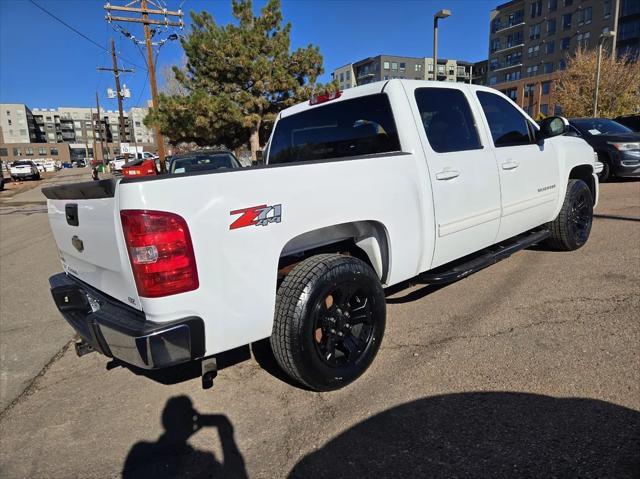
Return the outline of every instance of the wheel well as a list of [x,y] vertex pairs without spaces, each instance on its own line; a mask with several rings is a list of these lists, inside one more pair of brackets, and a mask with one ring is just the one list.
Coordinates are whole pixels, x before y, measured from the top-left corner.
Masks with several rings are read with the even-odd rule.
[[596,194],[596,190],[595,181],[592,174],[593,170],[592,166],[588,165],[579,165],[572,169],[569,175],[569,179],[579,179],[585,182],[588,186],[591,192],[592,197],[595,202]]
[[381,223],[374,221],[360,221],[349,223],[345,223],[322,228],[301,234],[293,238],[284,246],[279,259],[278,274],[279,281],[298,263],[309,257],[319,254],[330,253],[346,254],[361,259],[373,268],[384,284],[388,275],[390,261],[386,228]]

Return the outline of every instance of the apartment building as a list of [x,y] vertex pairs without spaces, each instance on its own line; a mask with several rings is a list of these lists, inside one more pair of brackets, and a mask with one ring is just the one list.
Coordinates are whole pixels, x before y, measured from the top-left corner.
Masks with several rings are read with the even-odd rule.
[[[388,55],[378,55],[336,68],[332,74],[332,79],[336,80],[341,90],[364,84],[398,78],[404,79],[433,80],[434,76],[433,58],[427,57],[411,57]],[[484,78],[482,73],[473,73],[476,65],[482,70],[482,62],[472,63],[458,60],[444,59],[438,59],[437,74],[437,79],[442,81],[463,82],[471,82],[472,78],[483,83]]]
[[[601,34],[615,29],[615,0],[513,0],[496,7],[490,14],[488,85],[499,89],[510,97],[532,116],[561,114],[561,106],[555,103],[553,97],[555,80],[566,65],[567,58],[579,48],[595,48]],[[640,0],[620,0],[617,54],[628,53],[637,56],[640,51]]]
[[68,161],[78,158],[94,157],[94,152],[99,142],[103,143],[103,155],[95,155],[99,158],[112,158],[120,153],[120,143],[128,143],[143,147],[146,151],[155,151],[155,137],[153,131],[144,127],[143,120],[148,112],[148,108],[133,108],[124,116],[124,129],[120,128],[119,112],[101,109],[99,113],[93,108],[77,107],[79,108],[61,107],[54,109],[29,108],[23,104],[0,104],[0,159],[6,161],[14,161],[21,158],[44,159],[58,159],[62,161]]

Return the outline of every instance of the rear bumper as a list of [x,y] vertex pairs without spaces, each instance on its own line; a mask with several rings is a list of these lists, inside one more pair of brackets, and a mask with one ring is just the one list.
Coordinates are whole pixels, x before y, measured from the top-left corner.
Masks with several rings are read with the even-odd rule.
[[59,273],[49,279],[54,302],[65,319],[84,341],[103,354],[145,369],[158,369],[190,361],[204,356],[204,324],[201,318],[189,317],[165,323],[156,323],[146,320],[144,313],[105,295],[95,289],[64,273]]

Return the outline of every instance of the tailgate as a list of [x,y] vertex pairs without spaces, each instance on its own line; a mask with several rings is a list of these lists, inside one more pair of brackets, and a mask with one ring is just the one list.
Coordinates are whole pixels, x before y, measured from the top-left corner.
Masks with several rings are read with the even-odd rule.
[[98,181],[57,186],[43,189],[43,193],[48,199],[48,213],[51,229],[58,248],[64,271],[110,296],[125,303],[141,309],[140,303],[122,232],[116,194],[117,182],[113,180]]

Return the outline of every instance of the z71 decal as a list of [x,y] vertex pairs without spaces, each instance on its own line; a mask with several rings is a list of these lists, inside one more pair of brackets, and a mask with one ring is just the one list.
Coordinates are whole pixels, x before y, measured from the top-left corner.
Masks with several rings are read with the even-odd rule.
[[262,205],[231,211],[229,215],[242,215],[229,226],[231,230],[249,226],[265,226],[271,223],[281,223],[281,204],[271,206]]

